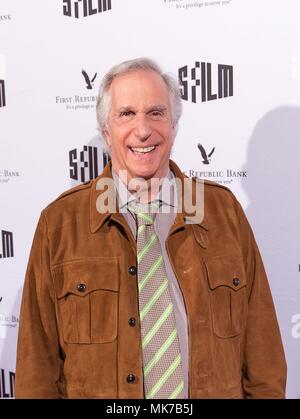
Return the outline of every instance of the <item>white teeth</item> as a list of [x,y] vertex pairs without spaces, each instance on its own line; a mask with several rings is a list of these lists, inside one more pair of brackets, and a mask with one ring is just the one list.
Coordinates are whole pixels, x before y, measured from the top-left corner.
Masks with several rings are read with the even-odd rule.
[[148,147],[141,148],[137,147],[131,147],[131,149],[135,152],[143,153],[147,153],[155,149],[155,146],[152,146]]

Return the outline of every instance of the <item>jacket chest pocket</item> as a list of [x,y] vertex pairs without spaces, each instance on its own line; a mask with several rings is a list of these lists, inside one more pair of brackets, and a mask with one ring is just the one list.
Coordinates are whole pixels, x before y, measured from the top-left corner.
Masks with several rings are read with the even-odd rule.
[[212,318],[214,333],[221,338],[227,338],[239,335],[243,330],[245,325],[247,313],[246,277],[242,258],[238,256],[236,257],[213,257],[205,261],[205,263],[208,279],[209,290],[211,301]]
[[53,268],[54,280],[58,306],[59,317],[61,320],[64,341],[68,343],[106,343],[111,342],[116,339],[117,333],[118,306],[119,288],[118,266],[116,258],[99,258],[90,260],[82,260],[67,262]]

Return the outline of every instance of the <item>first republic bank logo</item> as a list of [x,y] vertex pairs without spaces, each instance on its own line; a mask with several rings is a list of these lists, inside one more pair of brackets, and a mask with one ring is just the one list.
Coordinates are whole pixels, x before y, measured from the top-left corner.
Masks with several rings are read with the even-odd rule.
[[14,256],[13,237],[13,233],[9,231],[2,230],[1,232],[0,230],[1,235],[2,249],[2,255],[0,252],[0,259],[3,258],[15,257]]
[[[218,64],[216,69],[212,69],[212,63],[208,63],[197,61],[196,60],[193,67],[186,65],[178,69],[178,76],[182,99],[193,103],[210,101],[233,96],[233,65]],[[217,80],[217,88],[213,88],[213,80]]]
[[65,16],[76,17],[74,18],[87,17],[104,12],[110,10],[112,7],[112,0],[75,0],[77,1],[71,0],[63,0],[63,13]]

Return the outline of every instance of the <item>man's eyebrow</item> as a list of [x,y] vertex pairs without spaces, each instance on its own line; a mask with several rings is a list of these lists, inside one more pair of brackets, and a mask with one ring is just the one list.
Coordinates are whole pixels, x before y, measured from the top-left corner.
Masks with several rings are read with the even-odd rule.
[[131,106],[124,106],[117,109],[117,111],[118,113],[131,111],[133,110]]
[[[162,112],[167,110],[167,106],[163,104],[154,104],[150,106],[149,106],[147,110],[147,112],[157,111],[161,111]],[[118,113],[120,113],[132,111],[134,112],[134,111],[133,107],[129,106],[122,106],[115,111]]]
[[163,111],[167,110],[167,106],[162,104],[155,104],[157,105],[153,105],[149,107],[149,111],[157,110],[158,111]]

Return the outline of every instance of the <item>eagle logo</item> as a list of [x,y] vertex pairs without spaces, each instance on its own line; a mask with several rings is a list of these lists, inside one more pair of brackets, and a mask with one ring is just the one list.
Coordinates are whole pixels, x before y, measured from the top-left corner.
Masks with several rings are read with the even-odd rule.
[[199,143],[198,145],[198,149],[199,149],[203,159],[202,163],[205,164],[210,164],[212,154],[214,153],[215,149],[215,147],[211,150],[209,154],[206,153],[206,151],[203,146]]
[[86,88],[88,89],[92,89],[93,87],[93,83],[95,80],[97,76],[97,74],[96,72],[92,79],[91,80],[85,70],[82,70],[82,74],[85,80],[86,84]]

